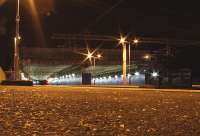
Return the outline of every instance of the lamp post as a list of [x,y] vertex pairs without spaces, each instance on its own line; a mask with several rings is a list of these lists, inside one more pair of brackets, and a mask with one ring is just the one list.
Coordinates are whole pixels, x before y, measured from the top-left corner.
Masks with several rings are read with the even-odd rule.
[[[127,57],[126,44],[127,42],[125,37],[120,37],[119,42],[119,44],[121,44],[123,48],[123,64],[122,68],[123,74],[123,84],[127,84],[127,77],[126,79],[127,71],[127,63],[126,65],[127,61],[127,60],[126,56]],[[129,44],[129,74],[130,72],[130,60],[131,56],[130,58],[130,52],[131,48],[130,47],[130,42]],[[139,41],[136,39],[133,40],[134,44],[137,44]]]
[[[130,74],[131,64],[131,51],[130,53],[131,49],[131,43],[129,43],[129,68],[128,66],[129,70],[129,74]],[[129,80],[128,78],[129,81],[129,85],[130,83],[130,77],[128,75]]]
[[151,74],[150,74],[152,69],[152,65],[151,62],[152,64],[151,60],[152,56],[149,54],[147,54],[143,56],[143,59],[147,62],[145,66],[146,67],[145,70],[146,68],[145,73],[145,80],[146,84],[149,84],[150,82],[150,78]]
[[[93,75],[95,75],[96,59],[100,59],[102,57],[101,54],[97,54],[96,56],[93,56],[92,53],[89,52],[87,55],[87,58],[91,60],[93,59],[94,63],[93,61]],[[95,77],[94,79],[94,86],[95,84]]]
[[127,60],[126,55],[127,55],[126,51],[127,53],[126,48],[126,42],[127,42],[125,37],[121,37],[119,41],[120,45],[121,44],[123,48],[123,63],[122,67],[123,77],[123,84],[127,84],[127,77],[126,79],[127,71],[127,67],[126,69],[127,65],[126,62]]
[[[96,59],[100,59],[102,57],[101,54],[97,54],[96,58],[95,56],[93,57],[94,61],[94,66],[93,68],[94,72],[94,76],[96,73],[95,74],[96,63]],[[94,86],[95,84],[95,77],[94,79]]]
[[16,31],[14,41],[14,80],[20,80],[20,73],[19,58],[19,50],[20,40],[21,38],[19,33],[20,17],[19,1],[20,0],[17,0],[16,7]]
[[[129,70],[129,74],[130,74],[131,64],[131,42],[129,42],[129,68],[128,66]],[[135,38],[133,41],[133,44],[138,44],[139,40]],[[131,78],[129,75],[128,79],[129,77],[128,81],[129,79],[129,85],[131,83],[130,80],[131,82],[130,78]]]

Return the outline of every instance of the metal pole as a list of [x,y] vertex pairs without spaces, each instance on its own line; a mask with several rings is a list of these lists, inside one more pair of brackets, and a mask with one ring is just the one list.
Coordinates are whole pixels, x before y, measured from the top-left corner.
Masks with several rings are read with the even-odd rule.
[[93,71],[94,75],[93,79],[94,77],[94,86],[95,84],[95,64],[96,66],[95,62],[96,64],[95,60],[95,56],[94,59],[94,70],[93,68],[94,72]]
[[128,76],[129,80],[128,78],[129,82],[130,85],[130,74],[131,64],[130,60],[131,62],[131,56],[130,58],[131,53],[130,55],[131,47],[130,42],[129,44],[129,78]]
[[16,14],[16,34],[14,40],[14,45],[15,43],[14,50],[14,74],[15,72],[14,76],[14,80],[20,80],[20,75],[19,70],[20,72],[19,61],[19,50],[20,38],[19,29],[20,19],[20,15],[19,11],[20,13],[19,6],[19,0],[17,0],[16,9],[17,13]]
[[126,65],[127,67],[126,63],[127,59],[126,61],[126,44],[123,44],[123,70],[122,68],[123,72],[123,84],[127,84],[126,74],[127,72]]

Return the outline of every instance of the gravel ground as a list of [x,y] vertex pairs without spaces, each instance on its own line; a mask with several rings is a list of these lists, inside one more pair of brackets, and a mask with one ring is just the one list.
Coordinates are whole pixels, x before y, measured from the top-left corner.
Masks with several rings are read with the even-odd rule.
[[168,92],[137,90],[133,88],[129,90],[125,88],[118,89],[112,88],[107,89],[79,87],[67,87],[63,88],[55,87],[4,87],[0,86],[0,136],[200,136],[200,93],[172,92]]

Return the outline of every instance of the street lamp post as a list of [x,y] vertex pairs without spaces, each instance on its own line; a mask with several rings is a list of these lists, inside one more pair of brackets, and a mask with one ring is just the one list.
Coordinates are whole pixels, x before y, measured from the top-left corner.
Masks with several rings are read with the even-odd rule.
[[121,37],[119,43],[122,44],[123,50],[123,63],[122,67],[123,77],[123,84],[127,84],[127,77],[126,79],[127,71],[127,67],[126,69],[127,65],[126,62],[127,60],[126,55],[127,55],[126,51],[127,53],[126,48],[126,38],[125,37]]
[[[94,76],[96,73],[95,71],[96,67],[96,59],[100,59],[102,57],[101,54],[99,54],[95,57],[96,56],[93,57],[94,61],[93,72]],[[95,84],[95,77],[94,79],[94,86]]]
[[[130,74],[131,68],[131,44],[132,42],[129,42],[129,68],[128,66],[129,70],[129,74]],[[133,39],[133,44],[136,45],[138,44],[139,40],[135,38],[134,41]],[[129,84],[131,84],[131,76],[128,76]]]
[[[93,77],[95,75],[96,61],[96,59],[100,59],[102,57],[101,54],[97,54],[96,56],[93,56],[93,54],[89,52],[88,51],[87,58],[91,60],[93,59],[94,63],[93,61]],[[95,77],[94,79],[94,86],[95,84]]]
[[[129,43],[129,68],[128,66],[129,70],[129,75],[130,75],[131,65],[131,51],[130,53],[131,49],[131,43]],[[128,77],[129,83],[130,85],[130,81],[131,77],[129,76]]]
[[123,83],[126,84],[127,84],[127,78],[126,77],[127,73],[127,69],[126,66],[127,68],[126,60],[127,62],[126,54],[127,56],[126,45],[124,42],[123,47]]
[[95,67],[96,63],[95,65],[96,61],[96,59],[97,58],[93,57],[94,61],[93,72],[93,76],[94,84],[95,86]]
[[20,74],[19,70],[20,72],[19,59],[19,50],[20,40],[21,38],[19,33],[20,17],[19,1],[20,0],[17,0],[16,9],[17,10],[16,13],[16,32],[14,40],[14,80],[20,80]]
[[[123,74],[123,84],[127,84],[127,76],[126,78],[127,72],[127,66],[126,61],[127,63],[127,59],[126,56],[127,58],[126,44],[127,42],[125,37],[120,37],[119,41],[119,45],[120,43],[123,47],[123,64],[122,68]],[[129,44],[129,74],[130,72],[130,42]],[[133,40],[134,44],[137,44],[139,42],[137,41],[139,40],[135,39]]]

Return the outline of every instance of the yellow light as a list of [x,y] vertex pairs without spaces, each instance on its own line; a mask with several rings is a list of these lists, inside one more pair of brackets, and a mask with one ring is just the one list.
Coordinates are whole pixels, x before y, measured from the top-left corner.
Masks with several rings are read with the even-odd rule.
[[102,57],[101,54],[98,54],[97,57],[98,58],[100,59]]
[[125,44],[126,40],[126,38],[124,37],[120,37],[119,44]]
[[144,58],[146,59],[150,59],[150,55],[145,55]]
[[139,41],[138,39],[134,39],[133,41],[136,45]]
[[27,0],[25,4],[27,5],[25,6],[30,13],[31,17],[33,21],[34,32],[37,34],[36,37],[38,41],[40,44],[40,45],[44,46],[46,42],[45,41],[43,30],[41,23],[40,17],[39,16],[37,4],[36,0]]
[[90,53],[88,53],[87,56],[87,58],[91,59],[92,58],[92,54]]

